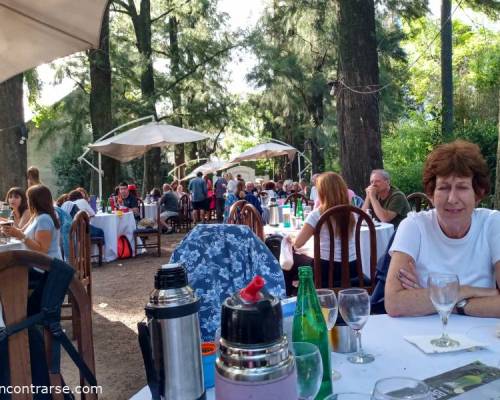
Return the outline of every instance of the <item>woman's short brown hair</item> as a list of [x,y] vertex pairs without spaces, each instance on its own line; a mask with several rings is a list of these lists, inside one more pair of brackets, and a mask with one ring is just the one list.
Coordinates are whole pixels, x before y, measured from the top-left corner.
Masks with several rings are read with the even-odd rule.
[[443,144],[435,148],[428,156],[424,164],[423,177],[424,190],[428,196],[433,196],[436,184],[436,179],[438,176],[445,177],[451,176],[464,177],[472,177],[472,185],[477,197],[481,199],[489,193],[491,187],[489,170],[485,160],[481,153],[478,145],[462,140],[456,140],[450,143]]

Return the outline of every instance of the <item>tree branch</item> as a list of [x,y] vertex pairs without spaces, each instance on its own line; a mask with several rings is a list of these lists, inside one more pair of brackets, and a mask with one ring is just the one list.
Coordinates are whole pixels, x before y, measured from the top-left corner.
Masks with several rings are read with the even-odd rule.
[[176,9],[176,8],[181,7],[191,2],[191,0],[185,0],[184,3],[178,6],[176,6],[172,7],[163,13],[156,17],[151,19],[151,24],[152,24],[166,16]]
[[128,4],[121,0],[112,0],[112,4],[114,5],[118,5],[122,7],[126,10],[126,12],[122,10],[116,9],[116,7],[113,7],[114,11],[125,13],[129,15],[130,15],[131,11],[129,4]]
[[169,91],[179,83],[191,75],[195,72],[202,66],[206,64],[224,53],[233,49],[234,48],[241,46],[241,44],[239,43],[230,46],[221,50],[217,52],[211,56],[205,59],[200,63],[196,65],[190,70],[186,73],[177,79],[170,85],[166,88],[166,91]]

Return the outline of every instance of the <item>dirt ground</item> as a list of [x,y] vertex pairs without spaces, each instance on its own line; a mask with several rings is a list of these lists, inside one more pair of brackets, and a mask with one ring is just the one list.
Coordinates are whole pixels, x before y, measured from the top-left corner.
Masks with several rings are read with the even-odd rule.
[[[174,248],[186,234],[162,235],[162,253],[160,259],[153,254],[153,250],[149,250],[149,254],[126,260],[120,260],[100,266],[93,265],[93,331],[97,381],[102,388],[102,393],[98,398],[104,400],[124,400],[128,399],[146,385],[144,366],[137,338],[137,325],[144,317],[144,307],[147,303],[149,294],[154,287],[154,274],[161,265],[167,263]],[[77,372],[72,363],[65,354],[63,358],[62,372],[68,385],[73,386],[79,381]],[[70,325],[66,325],[69,334],[71,329]]]

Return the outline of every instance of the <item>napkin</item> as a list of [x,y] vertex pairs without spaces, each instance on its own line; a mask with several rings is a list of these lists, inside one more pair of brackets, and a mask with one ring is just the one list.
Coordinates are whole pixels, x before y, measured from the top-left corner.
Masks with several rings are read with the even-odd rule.
[[467,337],[467,336],[460,334],[452,333],[448,335],[453,339],[456,340],[460,343],[458,346],[448,347],[441,347],[435,346],[431,344],[431,340],[437,338],[439,335],[426,335],[404,336],[405,340],[414,345],[422,351],[427,354],[444,353],[467,350],[474,350],[486,347],[484,343],[479,342]]

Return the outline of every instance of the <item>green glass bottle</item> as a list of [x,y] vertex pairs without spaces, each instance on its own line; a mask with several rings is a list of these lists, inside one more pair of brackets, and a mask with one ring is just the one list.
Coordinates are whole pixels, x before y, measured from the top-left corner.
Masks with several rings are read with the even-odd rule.
[[293,325],[292,338],[294,342],[309,342],[316,345],[320,351],[323,364],[323,377],[320,390],[315,400],[322,400],[332,393],[332,388],[329,347],[328,336],[328,332],[314,284],[312,269],[310,266],[301,266],[299,269],[299,284],[296,308],[293,321]]
[[302,220],[303,220],[303,215],[304,217],[303,211],[303,207],[302,200],[300,197],[297,201],[297,203],[296,208],[297,206],[296,213],[296,217]]

